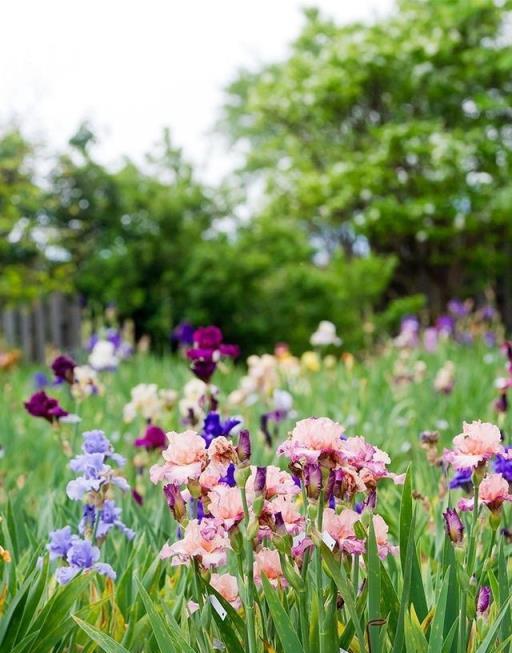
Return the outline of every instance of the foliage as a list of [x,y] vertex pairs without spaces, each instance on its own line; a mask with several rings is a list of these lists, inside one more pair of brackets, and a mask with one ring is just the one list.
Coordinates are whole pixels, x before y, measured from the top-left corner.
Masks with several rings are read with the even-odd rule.
[[512,57],[508,24],[510,3],[490,0],[444,2],[440,0],[403,0],[389,17],[372,24],[336,26],[313,10],[307,11],[307,22],[286,60],[251,71],[242,72],[229,88],[223,126],[234,140],[244,144],[246,173],[265,179],[265,214],[275,221],[284,215],[306,228],[328,253],[342,248],[350,253],[365,247],[376,253],[397,255],[398,262],[393,279],[392,290],[400,295],[424,292],[435,312],[441,310],[450,296],[476,293],[489,284],[497,284],[503,305],[510,293],[509,265],[511,174],[510,68]]
[[34,148],[23,136],[19,130],[13,128],[5,132],[0,139],[0,300],[8,302],[30,299],[38,295],[44,287],[48,289],[58,287],[62,290],[66,290],[65,271],[61,266],[50,264],[44,255],[42,244],[48,241],[51,235],[46,232],[43,224],[37,219],[42,199],[42,192],[36,181],[34,171]]
[[[444,536],[441,513],[449,498],[438,493],[442,470],[428,463],[416,437],[420,430],[441,428],[441,448],[459,431],[462,419],[492,419],[493,378],[502,371],[503,359],[496,350],[445,343],[434,353],[412,352],[412,361],[424,360],[427,369],[424,380],[397,389],[389,382],[398,353],[389,351],[350,367],[342,364],[304,375],[295,392],[298,418],[323,413],[350,425],[348,434],[365,432],[392,455],[394,469],[402,471],[413,463],[402,493],[390,483],[379,489],[378,510],[390,525],[391,538],[401,546],[401,556],[380,562],[371,529],[361,584],[321,543],[326,624],[332,624],[333,614],[340,621],[339,631],[330,630],[330,642],[348,651],[369,651],[368,636],[374,651],[462,651],[457,636],[460,596],[467,600],[468,617],[474,613],[476,587],[466,576],[458,551]],[[89,651],[144,653],[155,651],[210,653],[220,642],[235,653],[248,649],[244,640],[245,620],[219,597],[229,616],[222,621],[208,601],[190,618],[185,605],[193,590],[191,569],[171,567],[158,559],[158,552],[177,528],[159,490],[150,484],[145,470],[145,506],[139,507],[127,496],[123,503],[124,520],[138,533],[134,544],[122,538],[108,543],[107,554],[119,575],[115,583],[96,575],[81,575],[62,589],[55,586],[46,555],[39,563],[49,531],[79,517],[79,506],[65,499],[62,488],[75,475],[66,468],[68,460],[60,443],[67,438],[76,452],[79,443],[74,425],[62,425],[61,432],[21,411],[21,398],[30,394],[31,370],[14,370],[5,379],[0,401],[0,440],[5,452],[1,498],[0,544],[12,554],[11,562],[0,562],[0,590],[1,600],[0,647],[19,653]],[[180,389],[190,375],[180,359],[139,357],[122,365],[116,374],[104,373],[105,395],[92,397],[75,407],[82,417],[80,428],[103,428],[116,442],[116,449],[126,455],[132,478],[140,474],[140,453],[135,454],[131,444],[145,420],[127,425],[120,418],[131,387],[143,380]],[[299,584],[277,591],[264,582],[255,605],[258,651],[318,651],[318,605],[315,573],[305,577],[306,595]],[[510,645],[510,544],[502,535],[495,555],[484,566],[491,531],[482,513],[476,573],[480,583],[487,577],[494,598],[488,614],[475,620],[469,650],[481,653],[504,650]],[[258,403],[243,408],[244,417],[253,434],[253,462],[262,464],[273,456],[257,433],[258,416],[265,408]],[[449,357],[458,371],[452,395],[436,395],[431,385],[437,371]],[[220,401],[240,382],[238,370],[219,373]],[[69,410],[74,409],[64,384],[51,390]],[[162,426],[179,429],[179,416],[170,412]],[[507,434],[510,428],[510,416],[501,424]]]

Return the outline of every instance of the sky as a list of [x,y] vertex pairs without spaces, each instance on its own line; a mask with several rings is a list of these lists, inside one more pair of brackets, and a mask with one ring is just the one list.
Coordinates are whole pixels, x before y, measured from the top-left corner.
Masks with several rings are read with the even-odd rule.
[[[170,127],[174,144],[183,148],[203,179],[214,183],[233,166],[234,157],[222,140],[213,136],[212,130],[223,102],[223,89],[241,67],[252,67],[286,57],[288,43],[300,32],[304,2],[299,0],[54,0],[4,0],[0,5],[0,130],[14,121],[32,138],[45,145],[48,153],[62,149],[83,119],[90,121],[100,140],[95,153],[104,164],[116,165],[124,154],[139,162],[159,138],[164,127]],[[340,22],[362,19],[367,20],[388,13],[393,0],[313,0],[305,5],[313,5]]]

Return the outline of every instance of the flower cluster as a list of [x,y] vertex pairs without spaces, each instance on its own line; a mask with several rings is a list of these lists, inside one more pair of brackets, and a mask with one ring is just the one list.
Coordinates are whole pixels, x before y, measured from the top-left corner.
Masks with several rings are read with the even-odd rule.
[[[453,439],[453,448],[444,452],[443,459],[457,471],[450,483],[450,489],[461,488],[467,492],[471,492],[473,496],[469,498],[463,498],[458,501],[458,507],[461,512],[478,510],[484,504],[493,516],[492,522],[495,526],[499,522],[503,502],[512,500],[509,484],[512,479],[512,449],[503,445],[499,428],[492,424],[479,421],[469,423],[463,423],[463,431]],[[456,543],[461,543],[463,535],[463,525],[454,509],[449,508],[444,514],[449,538]],[[492,460],[494,471],[490,471],[489,466]],[[476,496],[478,503],[474,505]]]
[[419,319],[413,315],[407,316],[402,319],[399,335],[392,342],[399,348],[411,349],[416,348],[422,344],[426,351],[435,351],[440,340],[452,339],[463,344],[469,344],[478,339],[482,340],[491,347],[495,344],[501,327],[498,313],[493,306],[489,303],[477,308],[472,300],[462,301],[458,299],[453,299],[447,303],[447,312],[436,319],[434,324],[422,330]]
[[159,389],[156,384],[141,383],[131,389],[131,400],[123,407],[123,415],[124,421],[128,423],[133,421],[137,416],[141,416],[146,420],[153,422],[159,420],[165,413],[173,408],[177,400],[177,392],[171,389]]
[[194,427],[204,420],[206,416],[209,412],[216,411],[218,406],[218,389],[215,385],[206,383],[198,379],[193,379],[186,383],[183,389],[183,396],[179,403],[179,410],[183,423]]
[[194,331],[193,338],[194,345],[187,352],[187,356],[191,363],[191,369],[195,376],[204,382],[208,384],[217,367],[218,362],[222,357],[229,358],[237,358],[239,354],[239,349],[237,345],[224,343],[222,331],[216,326],[199,327]]
[[[366,550],[363,521],[376,505],[376,486],[379,479],[390,478],[399,483],[404,479],[388,472],[389,456],[360,437],[346,438],[340,425],[327,418],[313,418],[299,421],[287,441],[277,451],[289,459],[290,472],[273,465],[258,467],[249,465],[250,444],[248,431],[241,431],[237,446],[223,435],[213,439],[209,447],[201,435],[193,431],[168,434],[169,446],[163,453],[164,463],[151,468],[151,481],[163,484],[165,497],[174,516],[182,525],[182,537],[174,543],[165,545],[160,554],[163,559],[170,558],[173,566],[196,561],[201,567],[217,570],[227,563],[230,551],[239,552],[243,541],[255,554],[248,559],[255,584],[260,585],[263,574],[274,587],[285,587],[297,577],[296,568],[304,564],[305,557],[319,535],[317,528],[323,521],[322,532],[333,539],[339,555],[360,555]],[[389,541],[387,525],[381,515],[371,515],[379,554],[382,559],[398,551]],[[225,579],[219,592],[232,603],[236,595],[233,576]],[[322,514],[318,525],[312,516],[319,508]]]
[[506,368],[507,376],[498,378],[496,381],[496,386],[498,393],[498,397],[495,402],[494,407],[497,412],[503,414],[507,412],[508,408],[508,392],[511,387],[512,389],[512,341],[508,341],[504,343],[503,348],[507,361]]
[[115,581],[116,574],[110,565],[106,563],[99,562],[100,554],[100,549],[89,541],[72,534],[71,528],[68,526],[50,533],[50,541],[47,546],[51,560],[61,559],[67,563],[56,570],[56,580],[61,584],[66,584],[72,580],[76,575],[82,571],[95,571]]
[[68,483],[66,492],[69,498],[76,501],[83,501],[82,517],[78,526],[79,536],[73,534],[70,526],[51,532],[48,547],[51,559],[61,558],[67,564],[58,568],[56,576],[58,582],[64,584],[68,582],[81,571],[96,571],[115,580],[115,573],[109,564],[99,562],[100,552],[99,547],[112,529],[117,529],[131,540],[135,535],[134,531],[127,527],[121,519],[121,509],[111,497],[111,488],[117,487],[124,491],[129,489],[127,482],[109,463],[113,463],[121,467],[124,463],[124,459],[113,451],[111,444],[102,431],[97,430],[83,433],[82,453],[71,460],[69,465],[71,470],[82,475]]

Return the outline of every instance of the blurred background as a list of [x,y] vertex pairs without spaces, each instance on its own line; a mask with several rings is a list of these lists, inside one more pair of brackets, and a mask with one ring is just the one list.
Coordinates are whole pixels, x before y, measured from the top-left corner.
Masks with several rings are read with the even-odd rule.
[[497,307],[506,326],[512,328],[512,3],[506,0],[337,0],[319,0],[310,8],[295,0],[240,2],[233,0],[174,2],[170,0],[87,2],[21,0],[1,7],[0,76],[0,301],[4,346],[25,341],[41,330],[41,311],[49,311],[46,329],[57,332],[48,296],[70,306],[69,330],[78,311],[96,326],[114,306],[118,321],[130,320],[137,339],[146,334],[158,352],[169,346],[169,334],[178,323],[215,324],[247,354],[283,341],[302,352],[320,319],[334,321],[347,349],[357,350],[396,328],[405,316],[413,313],[432,323],[453,299]]

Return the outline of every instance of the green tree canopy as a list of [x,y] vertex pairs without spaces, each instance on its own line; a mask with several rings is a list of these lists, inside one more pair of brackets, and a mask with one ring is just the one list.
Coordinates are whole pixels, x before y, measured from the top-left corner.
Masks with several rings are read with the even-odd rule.
[[374,252],[398,256],[391,291],[395,295],[424,292],[434,310],[440,310],[451,295],[477,293],[490,283],[497,286],[502,303],[511,290],[507,270],[510,266],[512,180],[512,148],[510,3],[490,0],[402,0],[391,16],[373,24],[337,25],[308,10],[306,24],[285,61],[241,73],[229,88],[223,124],[232,138],[246,147],[245,173],[264,177],[267,216],[285,216],[302,225],[330,252],[342,247],[350,256],[364,243]]

